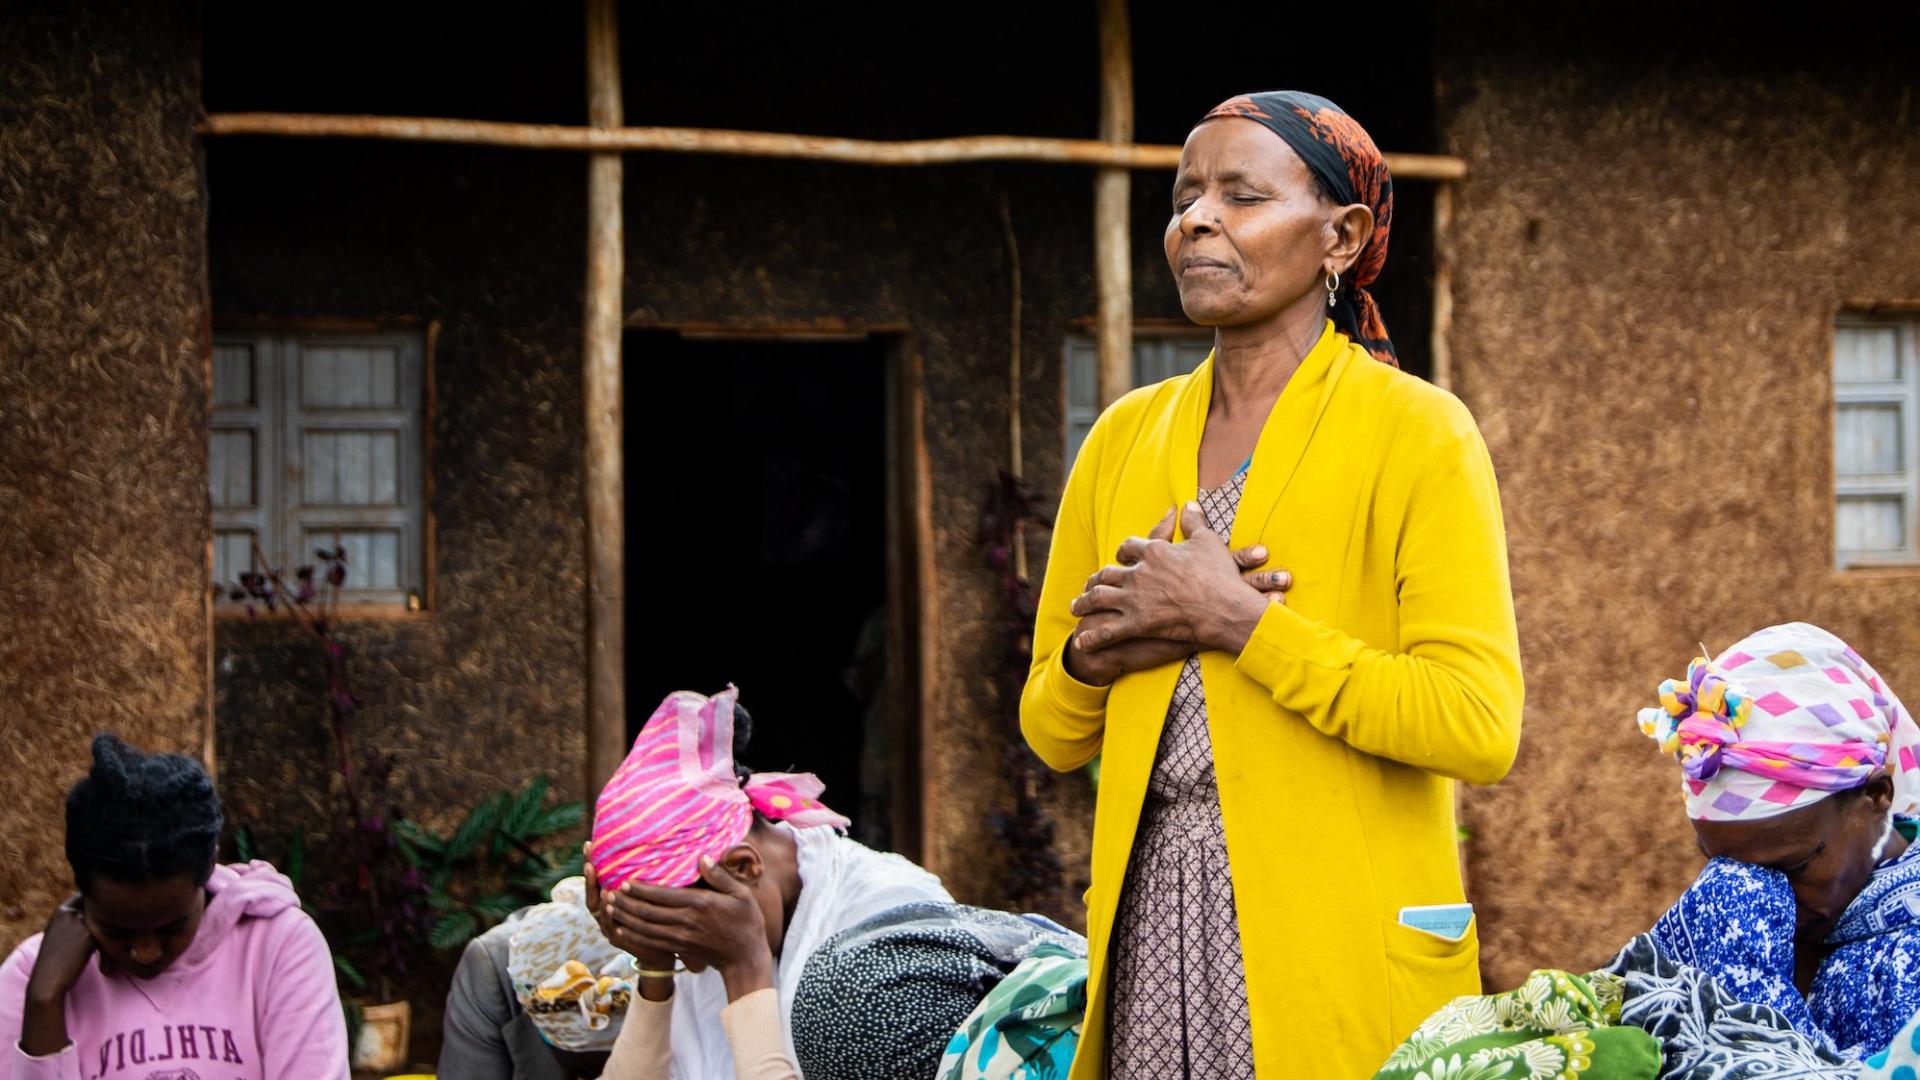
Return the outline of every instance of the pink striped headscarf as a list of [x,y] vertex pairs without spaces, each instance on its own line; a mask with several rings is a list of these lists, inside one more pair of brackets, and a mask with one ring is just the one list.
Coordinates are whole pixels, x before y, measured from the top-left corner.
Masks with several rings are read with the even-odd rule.
[[1868,662],[1837,636],[1809,623],[1792,623],[1759,630],[1711,661],[1700,657],[1690,664],[1687,680],[1666,680],[1659,688],[1661,706],[1640,711],[1640,730],[1678,758],[1690,818],[1727,821],[1762,819],[1802,808],[1833,793],[1859,786],[1884,765],[1896,784],[1892,813],[1911,817],[1920,807],[1920,727]]
[[699,880],[701,857],[717,859],[746,838],[756,810],[768,818],[801,827],[824,825],[845,829],[850,821],[817,801],[824,785],[813,774],[754,774],[743,782],[736,776],[732,755],[734,708],[738,693],[732,686],[712,698],[684,690],[667,696],[644,726],[629,754],[598,797],[592,835],[592,861],[603,888],[616,889],[628,881],[678,888]]

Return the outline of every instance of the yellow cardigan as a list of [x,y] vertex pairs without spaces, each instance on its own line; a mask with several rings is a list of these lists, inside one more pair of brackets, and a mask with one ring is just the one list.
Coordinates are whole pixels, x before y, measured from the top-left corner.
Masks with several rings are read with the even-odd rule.
[[[1245,958],[1255,1064],[1260,1077],[1369,1077],[1403,1037],[1452,996],[1479,992],[1474,928],[1458,944],[1396,924],[1401,907],[1462,902],[1451,778],[1489,785],[1506,774],[1518,749],[1523,693],[1500,506],[1491,461],[1469,411],[1450,394],[1377,361],[1328,325],[1277,401],[1259,438],[1231,537],[1234,548],[1261,542],[1295,579],[1286,606],[1271,605],[1239,657],[1208,650],[1201,658],[1225,833]],[[1099,417],[1070,472],[1053,536],[1020,718],[1028,743],[1053,769],[1072,770],[1103,754],[1087,898],[1091,961],[1088,1013],[1073,1080],[1104,1076],[1108,1001],[1106,952],[1178,663],[1130,674],[1101,689],[1075,681],[1062,666],[1074,597],[1128,536],[1144,535],[1169,507],[1196,498],[1199,447],[1212,389],[1212,358],[1191,374],[1131,392]]]

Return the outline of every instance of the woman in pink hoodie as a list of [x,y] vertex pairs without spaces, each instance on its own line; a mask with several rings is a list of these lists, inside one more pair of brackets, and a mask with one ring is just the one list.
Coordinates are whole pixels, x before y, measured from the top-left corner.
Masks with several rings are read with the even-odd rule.
[[110,734],[94,739],[92,768],[67,797],[67,854],[80,893],[54,911],[44,933],[21,943],[0,969],[0,1077],[24,1080],[345,1080],[349,1075],[347,1039],[328,946],[285,877],[264,862],[227,866],[214,864],[222,817],[218,796],[200,763],[176,754],[144,755]]

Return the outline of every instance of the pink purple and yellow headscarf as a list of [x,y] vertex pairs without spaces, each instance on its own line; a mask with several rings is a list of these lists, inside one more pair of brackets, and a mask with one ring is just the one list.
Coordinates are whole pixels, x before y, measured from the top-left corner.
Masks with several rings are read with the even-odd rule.
[[850,821],[817,801],[824,785],[813,774],[754,774],[742,781],[734,767],[732,747],[736,690],[732,687],[711,698],[685,690],[668,695],[636,738],[630,753],[598,797],[592,835],[592,861],[603,888],[617,889],[629,880],[664,886],[686,886],[699,879],[701,857],[716,859],[746,838],[756,810],[765,817],[801,827],[823,825],[844,829]]
[[1679,760],[1689,816],[1699,820],[1729,821],[1761,819],[1803,808],[1833,793],[1859,787],[1884,764],[1895,781],[1894,814],[1911,817],[1920,806],[1920,728],[1868,662],[1835,635],[1807,623],[1791,623],[1759,630],[1711,661],[1701,657],[1690,663],[1687,679],[1663,681],[1658,691],[1662,705],[1639,712],[1640,729]]

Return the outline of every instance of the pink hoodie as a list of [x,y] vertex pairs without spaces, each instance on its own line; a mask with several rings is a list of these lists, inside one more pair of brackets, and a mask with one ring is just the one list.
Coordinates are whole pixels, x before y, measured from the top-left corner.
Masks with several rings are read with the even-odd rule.
[[100,973],[97,954],[67,997],[66,1020],[71,1045],[53,1056],[33,1058],[19,1048],[26,989],[42,936],[23,941],[0,969],[0,1077],[15,1080],[345,1080],[349,1076],[347,1038],[329,948],[317,927],[301,909],[290,880],[263,861],[216,867],[207,887],[211,897],[191,946],[166,970],[152,980]]

